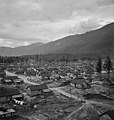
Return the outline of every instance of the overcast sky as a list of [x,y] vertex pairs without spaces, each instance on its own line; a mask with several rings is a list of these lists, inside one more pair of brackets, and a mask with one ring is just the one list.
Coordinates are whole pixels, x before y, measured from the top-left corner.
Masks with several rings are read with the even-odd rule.
[[106,24],[114,21],[114,0],[0,0],[0,46],[5,46],[14,47],[24,45],[26,45],[37,42],[42,42],[47,43],[47,42],[73,34],[78,34],[86,32],[92,30],[96,29]]

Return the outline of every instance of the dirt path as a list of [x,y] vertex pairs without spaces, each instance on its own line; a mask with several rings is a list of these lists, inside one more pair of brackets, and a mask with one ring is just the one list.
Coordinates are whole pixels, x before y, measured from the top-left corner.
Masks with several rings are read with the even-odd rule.
[[61,87],[56,87],[58,88],[48,88],[53,91],[57,91],[57,92],[62,94],[70,98],[73,98],[79,101],[86,101],[83,99],[78,97],[64,91],[59,88]]
[[78,96],[71,95],[71,94],[66,92],[60,89],[62,88],[59,87],[57,88],[48,88],[51,89],[53,91],[55,91],[70,98],[73,98],[78,101],[83,101],[87,104],[95,104],[103,106],[109,107],[113,109],[114,109],[114,106],[107,104],[109,103],[101,102],[99,100],[99,102],[92,100],[86,100],[82,98],[76,97]]
[[83,108],[85,104],[84,104],[76,110],[71,113],[65,120],[67,120],[75,113]]
[[33,85],[39,85],[39,84],[29,81],[26,76],[22,75],[17,75],[17,74],[6,71],[5,70],[6,74],[6,75],[11,76],[17,76],[22,79],[25,83]]

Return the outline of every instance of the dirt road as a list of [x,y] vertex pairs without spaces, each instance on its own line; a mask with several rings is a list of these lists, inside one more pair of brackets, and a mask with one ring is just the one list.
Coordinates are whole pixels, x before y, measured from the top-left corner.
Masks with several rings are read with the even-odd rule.
[[6,75],[11,76],[17,76],[22,79],[25,83],[33,85],[39,85],[39,84],[29,81],[26,76],[22,75],[17,75],[14,73],[10,73],[12,72],[5,71],[6,73]]

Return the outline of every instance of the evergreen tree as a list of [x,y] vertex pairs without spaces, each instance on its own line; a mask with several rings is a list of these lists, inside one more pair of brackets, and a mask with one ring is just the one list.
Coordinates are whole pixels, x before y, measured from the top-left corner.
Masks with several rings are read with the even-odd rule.
[[108,80],[110,79],[110,73],[112,69],[112,64],[111,60],[109,56],[107,56],[107,57],[104,64],[104,68],[107,72]]
[[97,63],[96,70],[99,74],[100,78],[101,81],[101,76],[102,66],[102,62],[101,57],[98,57],[98,62]]

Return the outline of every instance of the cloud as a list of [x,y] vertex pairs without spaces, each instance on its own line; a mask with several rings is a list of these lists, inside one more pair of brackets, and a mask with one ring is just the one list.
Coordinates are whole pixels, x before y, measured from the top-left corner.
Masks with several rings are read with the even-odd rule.
[[91,18],[86,21],[82,21],[80,24],[81,27],[85,32],[88,31],[99,28],[100,26],[101,28],[101,22],[103,21],[100,21],[95,18]]
[[54,22],[44,21],[40,22],[40,21],[22,22],[9,24],[5,24],[4,26],[4,30],[2,25],[2,29],[0,29],[0,34],[1,32],[0,36],[3,38],[18,39],[21,41],[25,40],[26,41],[30,42],[31,44],[31,40],[33,42],[38,42],[39,40],[43,42],[47,42],[51,40],[54,40],[58,38],[63,37],[68,33],[69,28],[71,28],[73,24],[72,20],[59,20],[61,21]]
[[82,33],[92,30],[96,29],[108,23],[109,22],[113,22],[114,20],[114,4],[113,0],[61,0],[0,0],[0,38],[3,39],[0,45],[6,45],[5,43],[6,41],[7,45],[15,47],[16,46],[25,45],[36,42],[46,42],[44,43],[63,37],[73,34]]
[[100,6],[108,6],[114,4],[114,0],[101,0],[96,3]]
[[37,2],[34,0],[9,0],[11,1],[7,0],[0,0],[0,21],[4,22],[19,21],[24,21],[33,20],[38,18],[38,13],[41,12],[39,11],[43,9],[43,5],[41,1],[40,4],[37,0]]
[[0,46],[12,47],[23,46],[29,45],[29,43],[25,41],[21,41],[10,39],[0,39]]
[[93,30],[97,29],[105,25],[106,23],[102,20],[98,19],[91,17],[93,18],[87,18],[84,20],[82,19],[81,21],[77,21],[74,26],[74,27],[71,28],[70,33],[74,34],[72,33],[78,33],[79,34],[87,32]]

